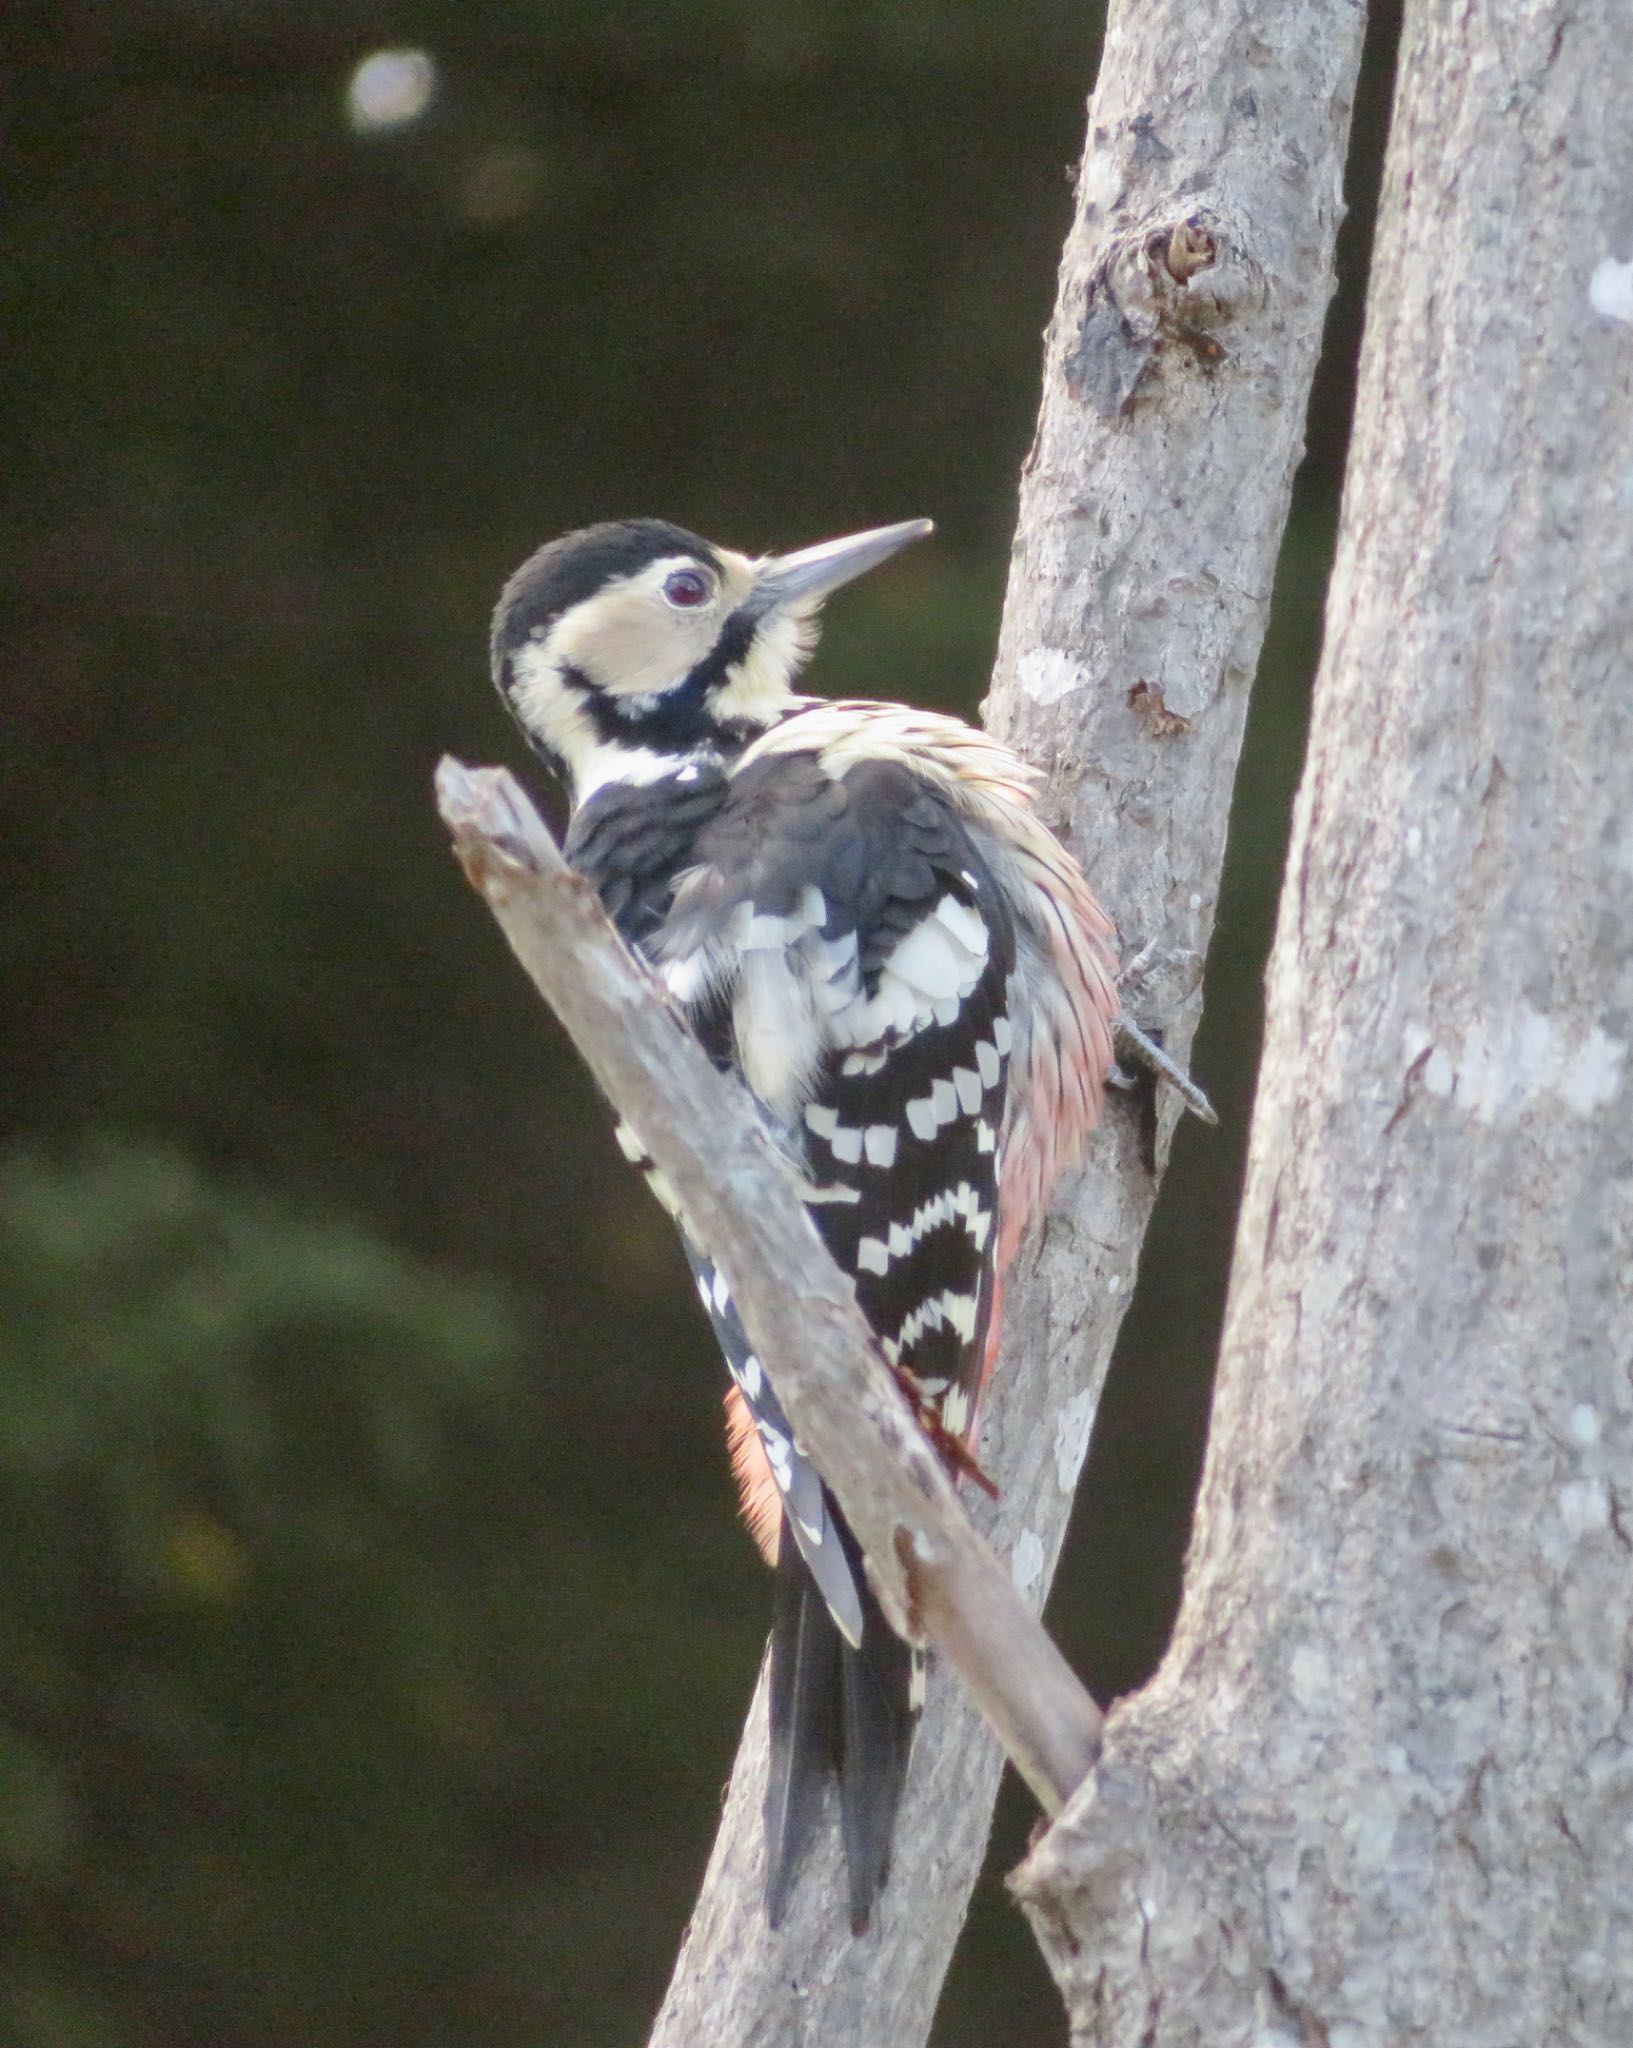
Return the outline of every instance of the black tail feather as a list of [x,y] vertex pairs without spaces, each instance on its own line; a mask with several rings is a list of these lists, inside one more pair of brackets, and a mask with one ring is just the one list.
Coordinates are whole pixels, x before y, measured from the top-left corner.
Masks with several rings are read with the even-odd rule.
[[824,1780],[832,1768],[838,1740],[836,1713],[840,1650],[844,1641],[792,1541],[784,1534],[775,1579],[769,1698],[770,1762],[764,1812],[767,1871],[766,1907],[771,1927],[780,1925],[799,1862],[820,1813]]
[[842,1754],[839,1765],[840,1801],[852,1927],[858,1935],[865,1930],[875,1901],[888,1876],[895,1819],[901,1795],[913,1725],[909,1704],[911,1651],[888,1627],[870,1595],[864,1602],[865,1627],[861,1650],[841,1644],[840,1666]]
[[781,1923],[804,1850],[822,1811],[824,1781],[832,1774],[838,1781],[852,1930],[862,1933],[888,1874],[892,1837],[915,1719],[910,1703],[911,1652],[889,1628],[866,1586],[854,1543],[840,1524],[862,1595],[864,1629],[859,1649],[845,1641],[792,1541],[782,1542],[777,1570],[771,1648],[770,1699],[770,1770],[765,1806],[768,1917],[773,1928]]

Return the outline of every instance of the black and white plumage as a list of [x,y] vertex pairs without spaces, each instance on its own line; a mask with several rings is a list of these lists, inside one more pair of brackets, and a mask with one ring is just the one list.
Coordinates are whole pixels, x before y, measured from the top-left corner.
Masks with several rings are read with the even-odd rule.
[[[533,556],[506,588],[493,629],[495,679],[532,743],[568,782],[574,802],[566,855],[596,886],[623,934],[651,960],[717,1062],[742,1075],[890,1361],[945,1439],[971,1440],[996,1337],[1002,1274],[1017,1240],[1096,1117],[1116,1013],[1110,927],[1069,856],[1031,814],[1032,773],[1004,748],[961,722],[887,703],[827,703],[791,689],[826,594],[929,529],[923,521],[757,562],[659,521],[630,521],[569,536]],[[766,1804],[769,1912],[779,1919],[831,1771],[838,1775],[853,1925],[865,1925],[883,1882],[916,1706],[910,1654],[884,1624],[843,1517],[796,1440],[732,1304],[728,1279],[679,1218],[689,1258],[732,1378],[728,1425],[748,1522],[778,1576],[771,1647],[772,1769]]]

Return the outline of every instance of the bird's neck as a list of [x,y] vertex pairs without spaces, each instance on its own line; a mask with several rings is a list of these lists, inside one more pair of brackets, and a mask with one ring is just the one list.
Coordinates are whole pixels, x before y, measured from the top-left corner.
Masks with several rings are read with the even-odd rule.
[[813,701],[785,691],[774,697],[764,694],[729,710],[690,681],[678,688],[648,697],[613,699],[596,692],[583,698],[572,751],[565,764],[575,809],[608,784],[650,785],[676,776],[688,782],[703,773],[727,770],[750,745]]

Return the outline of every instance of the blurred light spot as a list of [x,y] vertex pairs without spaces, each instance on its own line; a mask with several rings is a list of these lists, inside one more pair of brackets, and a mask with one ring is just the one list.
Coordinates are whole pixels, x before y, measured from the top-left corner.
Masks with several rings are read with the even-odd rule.
[[167,1532],[164,1547],[164,1562],[177,1589],[206,1604],[228,1604],[240,1593],[248,1565],[232,1533],[212,1517],[192,1511],[174,1519]]
[[522,217],[539,204],[544,192],[546,169],[543,153],[529,145],[496,146],[473,160],[466,169],[460,182],[459,201],[463,214],[478,226],[503,226]]
[[352,127],[361,134],[403,127],[424,114],[438,82],[435,64],[426,52],[416,49],[379,50],[364,58],[355,68],[347,89],[347,110]]

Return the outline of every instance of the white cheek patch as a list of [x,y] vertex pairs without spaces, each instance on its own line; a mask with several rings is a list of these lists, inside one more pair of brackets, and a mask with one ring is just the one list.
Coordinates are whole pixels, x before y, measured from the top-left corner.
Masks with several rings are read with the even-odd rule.
[[583,693],[565,683],[547,644],[531,641],[517,648],[510,657],[509,699],[525,731],[549,754],[564,764],[576,784],[580,768],[597,744],[596,732],[583,707]]
[[571,665],[610,698],[622,698],[635,710],[641,698],[655,698],[678,684],[706,657],[719,630],[718,606],[710,603],[691,611],[676,610],[662,598],[662,584],[675,570],[694,566],[689,556],[674,556],[651,562],[633,576],[608,585],[561,614],[544,645],[555,665]]
[[760,621],[746,656],[729,670],[727,682],[714,699],[715,714],[723,718],[763,716],[767,709],[790,700],[792,682],[814,646],[818,630],[818,621],[777,611]]

